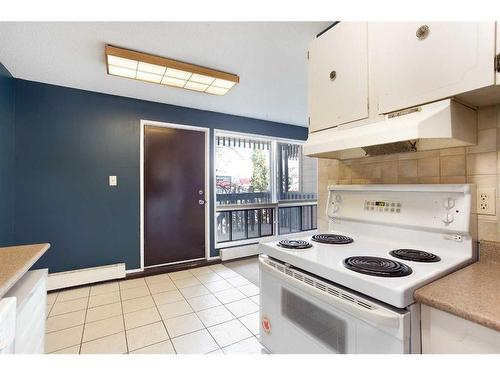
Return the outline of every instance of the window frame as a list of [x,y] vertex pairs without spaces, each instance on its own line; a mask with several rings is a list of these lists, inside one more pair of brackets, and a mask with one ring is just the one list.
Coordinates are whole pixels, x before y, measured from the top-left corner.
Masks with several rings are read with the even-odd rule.
[[[212,140],[214,146],[212,150],[213,163],[213,175],[212,186],[214,192],[212,202],[214,209],[214,213],[212,219],[214,223],[213,232],[215,249],[220,249],[258,243],[262,239],[269,240],[279,236],[279,225],[278,221],[279,213],[279,207],[292,206],[313,205],[317,205],[317,200],[280,200],[278,184],[279,175],[278,162],[277,158],[279,143],[285,143],[303,146],[305,141],[256,134],[231,131],[220,129],[213,129]],[[271,142],[270,151],[270,181],[271,203],[265,204],[251,204],[217,205],[217,185],[216,181],[217,159],[217,145],[216,139],[221,136],[225,136],[243,138],[259,141]],[[268,236],[231,241],[217,242],[217,219],[218,207],[222,211],[232,210],[230,211],[247,210],[257,208],[268,208],[273,210],[273,234]],[[308,231],[296,232],[293,234],[300,233],[316,232],[316,228]],[[302,167],[302,160],[300,160],[300,167]]]

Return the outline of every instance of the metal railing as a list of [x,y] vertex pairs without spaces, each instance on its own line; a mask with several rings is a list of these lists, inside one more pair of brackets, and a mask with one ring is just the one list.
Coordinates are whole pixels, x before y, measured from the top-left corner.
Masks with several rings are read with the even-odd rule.
[[315,201],[292,202],[280,201],[279,203],[271,204],[258,204],[248,205],[243,207],[239,205],[227,205],[217,206],[216,213],[217,218],[216,223],[216,240],[218,244],[256,239],[271,236],[278,234],[286,234],[317,229],[317,205]]
[[279,199],[282,200],[315,200],[317,199],[317,195],[315,193],[297,192],[281,192],[279,195]]
[[281,207],[278,208],[278,235],[286,234],[317,229],[317,204],[305,204],[300,204],[302,205]]
[[217,243],[221,243],[235,241],[253,239],[274,235],[275,231],[274,226],[274,218],[275,208],[271,207],[265,208],[254,208],[242,209],[226,208],[221,210],[217,209],[217,224],[216,228],[217,232]]
[[217,205],[224,205],[245,204],[249,204],[270,203],[272,199],[272,196],[270,192],[257,192],[255,193],[217,193],[216,196]]

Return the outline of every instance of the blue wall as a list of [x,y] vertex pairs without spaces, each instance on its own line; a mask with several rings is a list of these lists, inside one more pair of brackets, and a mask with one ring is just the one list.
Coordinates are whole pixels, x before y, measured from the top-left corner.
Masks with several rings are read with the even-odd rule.
[[[140,120],[143,119],[206,127],[219,129],[304,140],[307,136],[307,128],[223,114],[67,88],[16,79],[16,146],[15,240],[19,243],[51,242],[52,247],[35,266],[48,268],[51,273],[126,261],[127,269],[140,268],[139,214],[140,200],[139,182]],[[118,188],[109,188],[107,179],[109,175],[118,175]],[[211,254],[216,255],[211,237]]]
[[13,240],[14,206],[14,145],[15,126],[14,108],[14,88],[15,80],[4,66],[0,62],[0,246],[5,246],[11,244]]

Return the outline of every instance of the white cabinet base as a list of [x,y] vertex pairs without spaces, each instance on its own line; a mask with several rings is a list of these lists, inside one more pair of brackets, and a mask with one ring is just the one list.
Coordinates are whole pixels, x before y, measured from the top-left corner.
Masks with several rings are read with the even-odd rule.
[[43,354],[44,350],[47,288],[46,289],[47,275],[47,269],[28,271],[9,291],[5,297],[15,297],[17,301],[14,346],[14,353],[19,354]]
[[421,305],[422,352],[424,354],[500,354],[500,332],[461,318],[451,314],[425,305]]

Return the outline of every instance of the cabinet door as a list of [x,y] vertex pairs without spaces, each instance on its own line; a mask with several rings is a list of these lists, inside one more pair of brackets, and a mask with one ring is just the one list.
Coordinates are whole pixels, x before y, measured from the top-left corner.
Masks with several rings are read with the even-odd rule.
[[493,65],[495,50],[495,22],[431,22],[427,23],[407,22],[401,23],[369,23],[370,41],[370,63],[377,94],[379,113],[386,113],[438,100],[494,84],[495,80]]
[[308,75],[309,110],[310,124],[309,128],[310,132],[321,130],[368,117],[368,62],[367,39],[367,23],[341,22],[312,42],[309,52]]
[[498,20],[496,23],[496,61],[495,59],[496,67],[496,84],[500,86],[500,23]]

